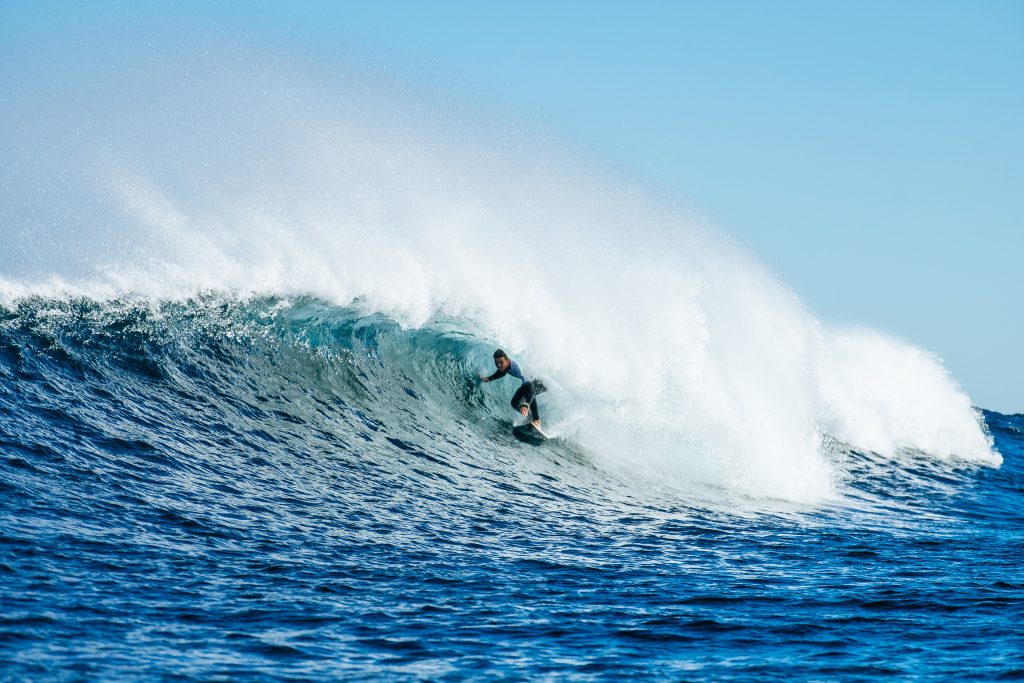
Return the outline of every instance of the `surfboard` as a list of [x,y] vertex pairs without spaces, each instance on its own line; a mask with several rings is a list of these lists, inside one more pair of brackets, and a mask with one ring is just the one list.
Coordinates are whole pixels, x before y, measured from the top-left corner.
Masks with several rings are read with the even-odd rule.
[[543,431],[535,427],[530,422],[522,425],[513,426],[512,430],[514,437],[521,441],[533,445],[539,445],[549,438]]

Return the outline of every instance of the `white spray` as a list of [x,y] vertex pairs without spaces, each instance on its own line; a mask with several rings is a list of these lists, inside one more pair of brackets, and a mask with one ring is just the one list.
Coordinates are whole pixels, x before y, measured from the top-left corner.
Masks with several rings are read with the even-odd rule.
[[837,464],[823,452],[823,435],[892,456],[905,449],[999,465],[1000,460],[968,400],[934,356],[870,331],[828,329],[749,256],[683,212],[528,135],[491,132],[379,89],[373,92],[350,79],[325,87],[296,67],[256,67],[241,51],[187,59],[172,50],[131,66],[89,63],[71,67],[47,90],[37,71],[53,68],[11,60],[6,79],[18,104],[6,113],[1,142],[15,154],[5,164],[0,232],[11,248],[0,262],[0,286],[6,299],[32,294],[183,298],[198,292],[313,294],[344,305],[355,300],[415,327],[440,316],[458,316],[479,334],[514,351],[553,387],[547,398],[568,437],[584,445],[607,466],[626,468],[668,484],[698,482],[750,494],[813,501],[833,494]]

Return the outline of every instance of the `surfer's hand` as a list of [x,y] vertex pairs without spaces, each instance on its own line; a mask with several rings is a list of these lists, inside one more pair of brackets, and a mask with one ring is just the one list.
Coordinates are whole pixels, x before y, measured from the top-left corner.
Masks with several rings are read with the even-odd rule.
[[488,376],[484,375],[480,375],[479,377],[481,381],[485,383],[490,381]]
[[520,407],[519,411],[524,417],[527,416],[528,412],[528,408],[527,406],[524,406]]

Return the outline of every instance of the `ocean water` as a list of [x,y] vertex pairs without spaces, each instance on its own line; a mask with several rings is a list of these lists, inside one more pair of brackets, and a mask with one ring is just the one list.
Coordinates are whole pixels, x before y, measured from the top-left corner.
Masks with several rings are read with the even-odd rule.
[[[394,85],[233,45],[150,39],[112,27],[101,35],[5,45],[0,75],[9,106],[0,108],[0,524],[0,678],[7,680],[294,680],[361,679],[724,680],[1011,679],[1024,677],[1023,417],[980,411],[934,353],[881,332],[822,320],[752,255],[693,213],[547,138],[427,104]],[[499,345],[550,388],[539,400],[551,441],[533,448],[511,438],[513,380],[480,384]]]
[[206,298],[159,304],[32,298],[0,308],[0,607],[0,664],[7,680],[239,680],[556,678],[587,680],[604,678],[854,680],[880,677],[1008,680],[1024,676],[1022,549],[1024,545],[1024,417],[984,413],[984,423],[1006,461],[998,468],[907,453],[895,459],[837,446],[830,456],[844,475],[833,498],[813,504],[741,496],[710,486],[684,494],[656,480],[602,468],[588,450],[566,437],[535,448],[512,440],[506,388],[474,382],[492,347],[450,324],[405,330],[391,320],[309,298],[295,300]]

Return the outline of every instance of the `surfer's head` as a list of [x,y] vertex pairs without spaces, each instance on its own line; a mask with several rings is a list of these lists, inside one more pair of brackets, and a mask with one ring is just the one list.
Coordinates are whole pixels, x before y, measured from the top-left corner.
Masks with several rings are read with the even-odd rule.
[[495,366],[496,366],[498,370],[505,371],[509,366],[511,361],[507,354],[501,349],[497,349],[493,354]]

